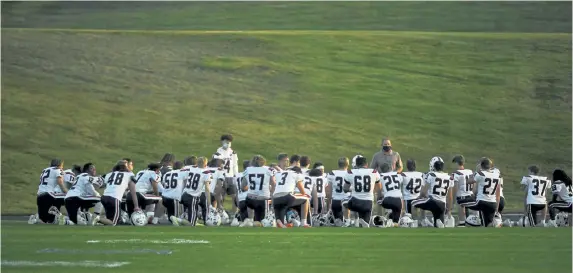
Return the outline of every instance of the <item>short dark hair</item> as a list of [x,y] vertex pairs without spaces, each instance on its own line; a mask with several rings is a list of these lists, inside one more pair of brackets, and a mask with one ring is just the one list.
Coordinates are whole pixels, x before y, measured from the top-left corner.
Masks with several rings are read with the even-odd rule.
[[220,141],[224,141],[226,140],[230,142],[234,141],[233,140],[233,138],[232,134],[225,134],[220,137]]
[[356,158],[356,166],[358,167],[362,167],[366,165],[367,163],[367,159],[365,158],[366,157],[360,156]]
[[309,156],[302,156],[300,159],[300,165],[303,167],[309,166],[311,162],[311,160]]
[[173,163],[175,160],[175,155],[170,153],[166,153],[163,157],[160,162],[160,164],[165,165],[173,164]]
[[540,168],[536,165],[532,165],[528,167],[528,170],[535,175],[539,174],[540,170]]
[[[79,173],[87,173],[89,170],[92,165],[93,167],[93,163],[90,162],[85,164],[84,163],[83,167]],[[79,168],[81,167],[77,165],[74,165],[74,171],[76,171],[76,167]]]
[[127,158],[122,158],[122,160],[124,160],[128,162],[128,163],[133,161],[130,159],[132,158],[129,158],[125,157]]
[[184,159],[184,164],[187,165],[197,165],[197,157],[195,156],[190,156]]
[[127,172],[129,172],[129,170],[127,166],[127,161],[123,160],[119,160],[121,161],[117,162],[116,166],[114,167],[114,171]]
[[436,161],[434,164],[434,170],[437,171],[442,171],[444,168],[444,162],[442,161]]
[[315,162],[313,165],[313,169],[317,168],[321,166],[324,166],[322,162]]
[[381,172],[384,173],[388,172],[392,169],[391,168],[389,164],[385,162],[386,163],[382,163],[380,167]]
[[148,165],[148,169],[151,170],[156,171],[160,169],[161,167],[161,165],[157,163],[151,163],[149,164]]
[[296,154],[294,155],[292,155],[289,160],[289,161],[291,164],[295,162],[300,162],[301,158],[301,156]]
[[282,160],[286,158],[288,158],[288,154],[286,153],[281,153],[277,156],[277,160],[281,161]]
[[184,163],[180,161],[176,161],[174,164],[173,169],[176,170],[181,169],[184,165]]
[[63,161],[60,159],[54,158],[56,159],[52,159],[50,163],[50,167],[56,167],[61,165]]
[[465,159],[463,155],[457,155],[453,157],[452,162],[452,163],[456,163],[460,166],[463,166],[465,162]]
[[408,159],[407,162],[407,170],[410,171],[415,171],[416,169],[416,161],[413,159]]
[[489,170],[491,169],[493,164],[492,165],[492,161],[488,158],[483,158],[480,163],[480,167],[485,170]]
[[[74,164],[72,168],[72,170],[75,174],[79,174],[83,172],[82,169],[82,167],[78,165]],[[92,163],[87,163],[90,164]],[[84,166],[85,168],[85,165]]]
[[209,161],[208,166],[209,167],[217,167],[217,168],[219,167],[223,164],[223,160],[221,159],[216,158],[213,158]]
[[242,166],[243,164],[243,170],[247,169],[250,165],[250,160],[244,160]]
[[323,175],[323,171],[322,169],[314,168],[313,169],[309,171],[309,176],[314,177],[322,176]]

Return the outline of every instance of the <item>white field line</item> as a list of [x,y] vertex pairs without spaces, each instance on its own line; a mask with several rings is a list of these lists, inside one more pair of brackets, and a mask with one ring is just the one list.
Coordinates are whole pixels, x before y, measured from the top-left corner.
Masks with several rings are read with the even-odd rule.
[[566,38],[571,37],[571,33],[516,33],[494,32],[433,32],[411,31],[379,30],[149,30],[127,29],[92,29],[70,28],[2,28],[2,31],[24,31],[47,32],[64,32],[87,33],[128,33],[151,34],[173,34],[196,35],[229,34],[252,35],[348,35],[361,35],[365,34],[372,35],[429,35],[452,36],[481,37],[485,36],[493,38],[542,38],[557,37]]
[[130,264],[130,262],[115,262],[93,261],[79,261],[75,262],[61,261],[48,261],[44,262],[32,261],[19,261],[1,260],[1,267],[7,266],[16,267],[39,267],[50,266],[73,267],[85,267],[108,268],[115,268]]
[[211,242],[204,240],[191,240],[181,239],[161,240],[157,240],[137,239],[119,239],[115,240],[89,240],[85,242],[88,243],[139,243],[162,244],[208,244]]

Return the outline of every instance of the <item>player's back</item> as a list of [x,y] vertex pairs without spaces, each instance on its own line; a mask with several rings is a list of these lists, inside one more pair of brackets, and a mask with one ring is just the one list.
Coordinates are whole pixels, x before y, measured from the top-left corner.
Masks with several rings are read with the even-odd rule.
[[323,176],[310,176],[311,182],[311,183],[315,189],[316,188],[317,197],[326,197],[326,194],[325,189],[328,184],[328,181],[325,174],[321,175]]
[[175,170],[171,170],[163,174],[161,181],[163,186],[162,196],[168,198],[178,200],[180,199],[182,192],[188,173],[188,171]]
[[428,172],[426,183],[430,186],[428,188],[429,196],[436,200],[446,203],[446,197],[449,191],[453,186],[454,182],[451,179],[450,175],[446,173],[442,172]]
[[522,184],[527,185],[527,201],[526,199],[527,204],[546,204],[546,189],[551,187],[551,180],[546,177],[534,175],[531,175],[523,177]]
[[253,195],[265,197],[270,197],[270,182],[272,175],[273,177],[272,171],[268,166],[256,167],[252,166],[247,168],[244,172],[244,176],[246,179],[249,186],[248,194]]
[[86,173],[82,173],[76,177],[76,179],[73,185],[69,190],[65,198],[72,197],[79,197],[84,196],[99,195],[99,193],[95,190],[94,186],[99,184],[100,177],[94,177]]
[[389,173],[384,173],[380,174],[380,180],[382,184],[382,190],[385,198],[386,197],[395,197],[402,198],[401,184],[402,180],[401,176],[396,172],[387,172]]
[[416,171],[410,172],[403,172],[400,174],[402,178],[402,194],[405,200],[412,200],[418,198],[420,194],[422,185],[424,180],[424,174]]
[[455,170],[452,174],[454,181],[454,182],[457,187],[456,197],[460,197],[472,195],[473,193],[473,184],[468,184],[469,178],[473,173],[473,171],[468,169],[464,169],[460,170]]
[[[212,180],[213,173],[216,171],[211,168],[203,168],[193,167],[190,168],[186,177],[187,177],[183,191],[193,196],[198,196],[202,193],[206,191],[204,185],[206,180]],[[215,187],[211,185],[210,190],[212,194]],[[215,184],[214,181],[211,181],[211,184]]]
[[122,171],[114,171],[109,173],[105,176],[106,182],[106,187],[104,191],[103,195],[113,197],[117,199],[121,200],[127,188],[128,188],[129,182],[135,180],[135,176],[132,172]]
[[38,190],[37,194],[53,192],[56,192],[56,187],[60,187],[57,183],[57,179],[58,177],[62,177],[66,174],[64,174],[63,170],[62,170],[56,167],[48,167],[43,170],[40,176],[40,181]]
[[327,175],[328,183],[331,185],[332,189],[332,199],[335,200],[342,200],[349,196],[349,193],[345,193],[343,189],[344,184],[344,180],[349,171],[345,170],[333,170]]
[[379,182],[380,177],[377,171],[373,169],[367,168],[361,168],[349,170],[347,175],[345,179],[346,182],[350,183],[351,192],[351,196],[358,199],[365,200],[373,200],[374,196],[373,191],[374,191],[375,183]]
[[558,195],[561,200],[568,203],[571,203],[573,198],[573,190],[571,185],[567,186],[565,183],[559,182],[560,183],[555,182],[551,187],[552,189],[552,193]]
[[485,201],[490,202],[496,202],[496,192],[500,185],[500,180],[499,173],[494,172],[490,171],[480,171],[473,177],[477,184],[477,194],[476,199]]
[[[275,173],[275,179],[277,183],[274,193],[275,195],[281,193],[294,193],[297,183],[304,180],[304,175],[302,174],[302,170],[298,167],[292,167],[285,170]],[[311,194],[307,192],[306,194]]]
[[158,181],[159,179],[159,174],[156,172],[152,170],[143,170],[139,172],[138,172],[136,176],[137,183],[136,184],[136,191],[142,193],[152,193],[153,191],[152,182],[150,181]]

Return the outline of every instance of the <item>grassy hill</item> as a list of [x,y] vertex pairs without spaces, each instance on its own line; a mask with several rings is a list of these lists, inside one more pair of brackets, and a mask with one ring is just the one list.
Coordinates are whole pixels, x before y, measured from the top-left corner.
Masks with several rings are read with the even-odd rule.
[[505,193],[512,208],[521,207],[518,183],[528,164],[538,163],[546,175],[558,166],[571,171],[571,2],[445,2],[441,3],[395,2],[369,2],[175,3],[2,2],[2,213],[30,213],[34,211],[39,172],[53,156],[65,159],[67,164],[95,162],[100,172],[106,172],[118,158],[126,156],[133,158],[138,169],[167,152],[174,152],[179,159],[191,154],[208,156],[218,147],[220,134],[231,132],[237,137],[233,145],[243,160],[259,152],[271,160],[280,152],[307,154],[333,168],[338,157],[363,152],[369,156],[378,150],[381,136],[390,136],[404,159],[415,158],[424,172],[431,156],[438,155],[449,161],[454,154],[463,153],[473,166],[480,156],[492,157],[506,177]]

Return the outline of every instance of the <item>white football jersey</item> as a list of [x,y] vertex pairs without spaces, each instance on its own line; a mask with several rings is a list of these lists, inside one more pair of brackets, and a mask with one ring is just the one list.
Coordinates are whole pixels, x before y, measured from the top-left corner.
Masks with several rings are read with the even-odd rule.
[[405,200],[411,200],[416,199],[419,197],[421,190],[423,184],[424,178],[423,179],[424,174],[420,172],[415,171],[411,172],[401,172],[402,184],[402,194]]
[[350,193],[346,193],[343,191],[344,179],[348,173],[347,170],[332,170],[327,176],[328,184],[332,185],[332,200],[343,200],[349,196],[350,196]]
[[387,172],[389,173],[384,173],[380,174],[380,180],[382,184],[382,191],[384,195],[384,197],[392,197],[403,198],[402,191],[401,189],[402,185],[401,185],[403,180],[402,176],[396,172]]
[[143,194],[149,194],[153,193],[152,181],[156,181],[159,182],[160,180],[160,174],[152,170],[146,169],[148,170],[143,170],[138,172],[136,176],[136,191]]
[[325,189],[328,184],[328,180],[325,174],[321,175],[323,176],[314,177],[310,177],[310,178],[312,181],[312,183],[316,189],[317,195],[317,197],[321,198],[326,197],[326,193]]
[[524,176],[520,184],[527,186],[527,197],[526,204],[546,204],[546,189],[551,187],[551,180],[546,177],[532,175]]
[[244,172],[244,176],[247,181],[248,185],[248,194],[263,197],[270,198],[270,187],[271,177],[273,176],[271,168],[265,166],[262,167],[248,167]]
[[[275,174],[275,179],[277,184],[275,188],[274,194],[281,193],[294,193],[296,187],[298,182],[303,182],[305,176],[302,173],[301,169],[297,167],[292,167],[282,171]],[[312,193],[306,192],[306,194],[310,195]]]
[[502,177],[500,172],[499,169],[495,168],[494,167],[491,171],[498,174],[500,178],[500,197],[504,197],[503,190],[503,177]]
[[65,198],[74,197],[91,197],[95,196],[98,197],[101,195],[95,190],[94,185],[99,185],[102,178],[98,177],[91,176],[87,173],[83,173],[76,177],[77,179],[73,185],[68,191]]
[[[66,169],[68,170],[64,170],[64,182],[66,186],[74,184],[76,180],[76,176],[74,172],[70,169]],[[60,194],[62,194],[63,193],[60,187],[58,186],[56,186],[54,192]]]
[[351,194],[352,197],[362,200],[367,200],[374,201],[374,196],[373,192],[376,184],[380,182],[380,176],[376,170],[368,168],[361,168],[349,170],[345,178],[345,183],[350,184]]
[[130,181],[136,182],[135,176],[132,172],[128,172],[114,171],[106,174],[105,179],[106,186],[105,190],[103,194],[105,196],[109,196],[121,200],[123,196],[129,185]]
[[40,177],[40,181],[38,190],[37,194],[56,192],[56,188],[59,188],[59,185],[57,183],[57,179],[60,177],[64,177],[64,171],[56,167],[48,167],[43,170]]
[[478,171],[474,176],[474,180],[476,181],[477,193],[476,200],[491,202],[496,202],[496,193],[497,189],[501,186],[501,180],[498,173],[493,172],[489,171]]
[[473,174],[473,171],[468,169],[461,169],[463,170],[458,170],[452,173],[453,178],[454,182],[457,187],[456,197],[461,197],[473,195],[473,184],[468,184],[469,177]]
[[572,203],[573,193],[572,186],[567,186],[563,183],[562,182],[558,183],[557,182],[551,186],[552,192],[553,194],[558,195],[561,200],[568,203]]
[[171,170],[163,174],[161,181],[163,186],[162,196],[168,198],[180,201],[183,189],[187,180],[189,174],[188,171],[175,170]]
[[243,190],[241,186],[241,182],[245,172],[244,172],[237,174],[234,178],[234,182],[237,188],[237,193],[238,191],[237,197],[239,202],[242,201],[246,200],[248,190],[244,191]]
[[215,167],[208,167],[205,169],[211,171],[211,176],[210,178],[212,179],[210,187],[212,193],[214,192],[214,188],[216,187],[217,182],[221,182],[225,181],[226,176],[227,178],[226,171],[223,169],[222,169]]
[[220,148],[219,147],[214,155],[214,158],[222,159],[224,161],[224,165],[223,168],[224,172],[227,177],[233,177],[238,174],[239,174],[238,167],[238,157],[235,151],[233,151],[230,147],[226,150],[221,147]]
[[446,197],[450,189],[454,186],[454,182],[451,179],[449,174],[441,172],[429,172],[427,176],[426,184],[429,184],[428,191],[429,196],[436,200],[446,203]]
[[209,189],[211,193],[214,193],[215,184],[215,180],[213,178],[214,170],[206,168],[206,169],[194,167],[189,170],[183,191],[183,193],[186,193],[192,196],[199,196],[205,192],[205,182],[210,180],[210,185]]

